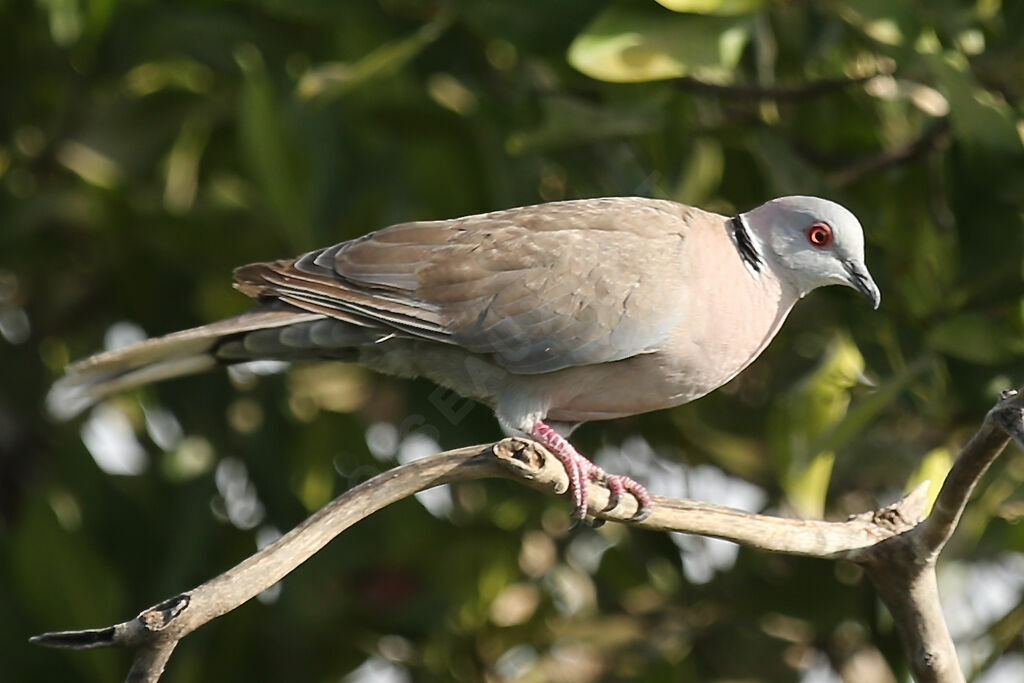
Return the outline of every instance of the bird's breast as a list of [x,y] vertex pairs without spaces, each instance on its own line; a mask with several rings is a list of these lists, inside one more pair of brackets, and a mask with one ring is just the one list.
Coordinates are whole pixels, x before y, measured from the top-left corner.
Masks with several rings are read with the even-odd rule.
[[569,421],[613,418],[675,406],[703,396],[728,382],[758,357],[778,331],[797,297],[766,268],[754,274],[745,266],[733,247],[715,241],[720,235],[712,233],[699,236],[690,242],[692,262],[684,264],[682,284],[675,293],[676,299],[665,304],[676,306],[679,320],[665,344],[655,351],[599,366],[571,368],[553,384],[562,389],[552,391],[551,418]]

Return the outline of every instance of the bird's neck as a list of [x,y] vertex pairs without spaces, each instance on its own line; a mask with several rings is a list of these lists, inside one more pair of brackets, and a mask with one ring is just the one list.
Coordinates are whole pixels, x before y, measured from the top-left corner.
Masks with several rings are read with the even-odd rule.
[[731,237],[736,248],[745,265],[755,276],[761,273],[765,265],[759,244],[747,225],[741,213],[728,220],[728,226]]

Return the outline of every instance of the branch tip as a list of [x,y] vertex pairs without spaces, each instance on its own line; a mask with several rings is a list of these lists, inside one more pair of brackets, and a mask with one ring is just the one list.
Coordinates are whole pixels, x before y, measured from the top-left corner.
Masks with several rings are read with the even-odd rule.
[[1018,389],[1009,389],[1001,392],[999,402],[990,411],[988,417],[1017,444],[1024,451],[1024,395]]
[[111,646],[117,643],[116,627],[112,626],[107,628],[70,631],[49,632],[33,636],[28,639],[31,644],[39,645],[44,647],[68,649],[86,649]]

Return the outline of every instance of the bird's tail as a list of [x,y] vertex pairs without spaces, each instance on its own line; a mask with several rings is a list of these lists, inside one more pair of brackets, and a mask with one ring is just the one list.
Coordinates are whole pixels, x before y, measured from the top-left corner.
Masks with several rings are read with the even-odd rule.
[[204,371],[218,365],[268,358],[331,357],[330,346],[317,353],[313,337],[319,325],[321,339],[326,329],[332,332],[339,350],[343,343],[349,348],[366,339],[367,329],[356,330],[351,324],[326,319],[324,315],[294,310],[258,309],[233,318],[148,340],[127,347],[100,353],[71,365],[67,374],[53,385],[47,398],[48,409],[56,418],[69,419],[96,403],[114,394],[154,382]]

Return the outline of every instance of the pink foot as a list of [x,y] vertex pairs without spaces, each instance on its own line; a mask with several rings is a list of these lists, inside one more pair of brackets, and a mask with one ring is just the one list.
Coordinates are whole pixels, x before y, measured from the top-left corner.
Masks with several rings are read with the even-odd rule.
[[643,486],[631,478],[621,475],[609,475],[602,469],[580,454],[571,443],[542,421],[538,421],[529,435],[547,448],[565,467],[569,480],[568,492],[575,507],[572,517],[578,521],[585,518],[587,511],[586,485],[591,481],[602,483],[609,489],[609,501],[604,511],[613,510],[618,504],[623,493],[629,493],[635,497],[638,508],[632,519],[636,521],[642,521],[650,515],[653,505],[652,499]]

